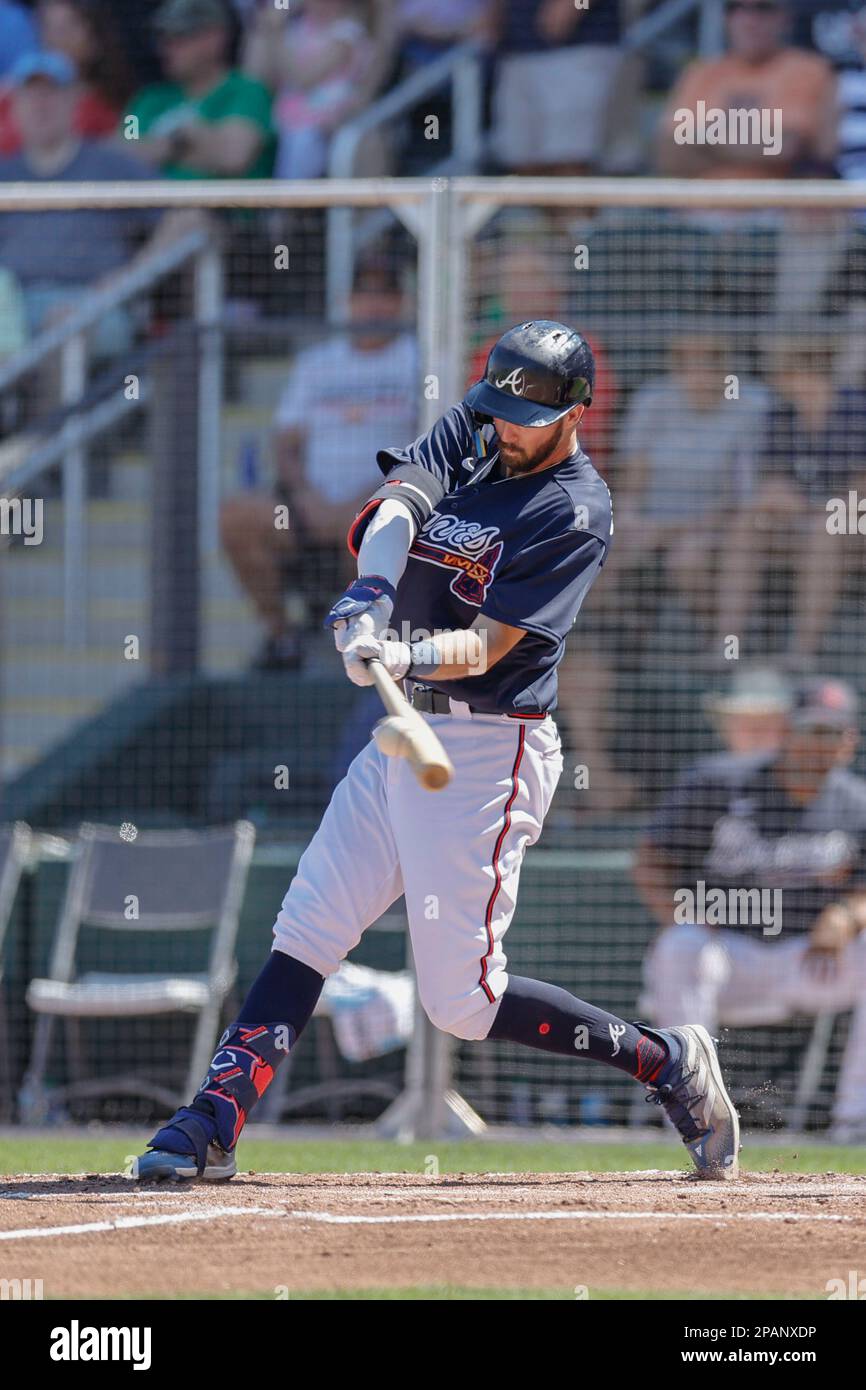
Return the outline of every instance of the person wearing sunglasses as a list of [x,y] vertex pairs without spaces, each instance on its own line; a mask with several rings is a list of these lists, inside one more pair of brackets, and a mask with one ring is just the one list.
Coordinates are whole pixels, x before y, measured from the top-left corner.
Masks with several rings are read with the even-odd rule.
[[[682,74],[671,95],[659,125],[656,147],[658,171],[678,177],[729,178],[768,178],[830,174],[836,139],[836,79],[830,64],[820,56],[795,47],[789,41],[791,12],[785,0],[728,0],[725,6],[727,51],[721,58],[693,61]],[[725,113],[720,125],[724,138],[715,143],[701,141],[699,125],[717,111]],[[739,122],[733,114],[745,111],[763,114],[763,121]],[[683,111],[694,117],[694,124],[683,120]],[[772,140],[766,137],[772,125]]]

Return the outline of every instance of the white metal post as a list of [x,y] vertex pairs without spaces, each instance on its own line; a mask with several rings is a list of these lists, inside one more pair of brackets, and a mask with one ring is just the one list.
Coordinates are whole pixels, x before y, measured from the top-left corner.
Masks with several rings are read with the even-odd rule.
[[[88,607],[86,496],[86,449],[84,443],[75,443],[64,456],[62,465],[64,601],[64,640],[67,648],[81,648],[86,644]],[[66,342],[61,350],[61,400],[63,405],[72,406],[81,400],[86,384],[87,358],[86,334],[82,332]]]
[[[447,179],[433,179],[429,196],[421,210],[405,208],[398,212],[418,239],[418,340],[422,374],[421,429],[429,429],[455,397],[455,353],[447,288],[454,278],[452,259],[455,245],[452,227],[452,193]],[[454,1039],[432,1026],[416,994],[414,1029],[408,1050],[404,1091],[379,1120],[376,1130],[385,1137],[431,1139],[480,1133],[486,1125],[451,1085]]]
[[217,553],[219,544],[220,456],[223,379],[223,349],[222,328],[223,298],[223,272],[220,252],[211,243],[196,259],[194,283],[194,313],[197,330],[198,380],[198,493],[199,547],[202,582],[207,582],[207,564]]

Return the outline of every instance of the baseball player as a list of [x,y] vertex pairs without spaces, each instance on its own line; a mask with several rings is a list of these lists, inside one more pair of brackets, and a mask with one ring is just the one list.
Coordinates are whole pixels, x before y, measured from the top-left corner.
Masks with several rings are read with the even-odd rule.
[[835,1096],[831,1137],[846,1143],[866,1143],[866,1079],[862,1062],[866,1051],[866,780],[850,771],[858,740],[858,701],[855,691],[843,681],[814,677],[790,693],[777,745],[705,758],[687,770],[656,811],[638,848],[634,874],[638,891],[661,928],[645,963],[645,1006],[657,1024],[686,1015],[711,1028],[776,1024],[799,1014],[853,1010]]
[[274,925],[274,948],[234,1022],[226,1030],[198,1094],[160,1129],[130,1171],[136,1179],[228,1179],[236,1172],[235,1147],[249,1113],[312,1015],[324,983],[368,928],[402,892],[405,898],[420,1000],[435,1026],[464,1040],[498,1039],[609,1065],[633,1076],[666,1111],[704,1178],[735,1177],[739,1145],[737,1114],[725,1090],[713,1041],[700,1025],[656,1029],[624,1021],[554,985],[507,974],[504,937],[514,911],[525,848],[536,841],[564,766],[555,721],[556,669],[582,601],[604,562],[613,529],[609,491],[578,444],[576,431],[593,395],[594,362],[585,338],[560,323],[543,319],[513,327],[493,346],[483,378],[425,434],[406,448],[386,448],[377,457],[385,479],[357,516],[348,535],[359,575],[327,615],[349,679],[370,684],[369,658],[377,657],[431,724],[455,768],[452,782],[434,795],[421,787],[404,759],[386,756],[372,739],[350,765],[303,856]]

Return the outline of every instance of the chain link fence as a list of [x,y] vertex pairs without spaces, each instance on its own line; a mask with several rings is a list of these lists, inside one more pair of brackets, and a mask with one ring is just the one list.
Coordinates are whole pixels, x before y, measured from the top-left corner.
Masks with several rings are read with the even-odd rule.
[[[255,975],[284,888],[335,783],[379,716],[375,699],[347,685],[319,624],[349,570],[341,538],[359,500],[376,485],[375,447],[412,438],[480,375],[490,344],[506,326],[530,317],[561,318],[585,331],[596,353],[599,380],[583,443],[614,493],[616,535],[612,555],[571,636],[562,667],[559,721],[566,768],[541,845],[529,855],[508,951],[514,972],[550,980],[625,1017],[641,1016],[645,956],[659,924],[634,882],[636,851],[652,811],[699,757],[768,746],[777,735],[780,693],[815,675],[865,685],[861,498],[866,497],[866,240],[855,187],[583,181],[419,182],[136,190],[137,226],[122,193],[106,189],[87,211],[116,219],[145,278],[75,333],[68,315],[86,313],[97,287],[82,281],[37,324],[20,282],[0,304],[3,532],[0,562],[0,729],[6,818],[71,838],[80,820],[182,829],[250,819],[259,833],[238,940],[240,995]],[[452,1082],[487,1122],[522,1125],[636,1121],[631,1089],[608,1071],[509,1047],[458,1046],[451,1051]],[[752,1124],[826,1124],[849,1020],[840,1005],[818,1041],[816,1082],[802,1083],[811,1019],[729,1032],[735,1092]],[[26,1067],[32,1021],[23,999],[28,978],[43,971],[68,868],[55,855],[26,881],[7,940],[4,972],[16,1075]],[[77,1044],[82,1067],[151,1055],[155,1068],[184,1069],[189,1029],[181,1018],[167,1028],[147,1020],[87,1023]],[[357,1076],[322,1024],[299,1052],[291,1087]],[[352,209],[352,291],[329,313],[329,216],[334,207]],[[399,907],[361,944],[359,962],[384,972],[407,966]],[[402,1050],[360,1064],[387,1089],[338,1106],[339,1113],[369,1118],[402,1083]],[[91,967],[135,969],[134,933],[100,942]],[[70,239],[83,235],[70,188],[38,215],[67,219]],[[335,1116],[327,1092],[293,1113]],[[33,214],[2,194],[4,224]],[[732,679],[745,679],[753,701],[730,702]],[[69,1051],[58,1047],[52,1075],[62,1078]]]

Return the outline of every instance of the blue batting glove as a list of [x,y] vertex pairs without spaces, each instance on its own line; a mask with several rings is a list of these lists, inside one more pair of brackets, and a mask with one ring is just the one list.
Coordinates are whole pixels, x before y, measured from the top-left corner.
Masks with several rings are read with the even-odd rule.
[[387,629],[396,596],[396,590],[388,580],[380,576],[365,576],[355,580],[334,604],[325,619],[324,626],[333,630],[337,649],[342,652],[352,638],[363,634],[378,636]]

